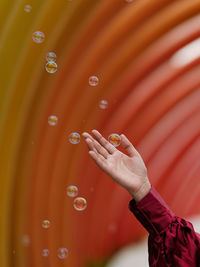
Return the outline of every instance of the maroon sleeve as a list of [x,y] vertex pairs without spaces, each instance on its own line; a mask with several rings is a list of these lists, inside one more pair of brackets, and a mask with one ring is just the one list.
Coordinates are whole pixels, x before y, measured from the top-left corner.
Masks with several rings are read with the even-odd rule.
[[190,222],[183,219],[175,215],[169,208],[165,202],[153,186],[151,186],[150,192],[137,203],[133,198],[129,203],[129,208],[134,215],[145,228],[149,233],[148,241],[149,263],[150,266],[159,267],[165,266],[168,267],[176,266],[187,267],[195,267],[200,266],[200,241],[199,234],[195,232],[193,226]]

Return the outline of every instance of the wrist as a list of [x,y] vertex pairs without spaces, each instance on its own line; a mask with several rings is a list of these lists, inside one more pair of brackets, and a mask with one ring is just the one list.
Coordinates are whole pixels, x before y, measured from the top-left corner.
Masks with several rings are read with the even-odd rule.
[[151,185],[149,181],[148,181],[144,183],[136,193],[131,193],[130,191],[131,196],[135,199],[136,202],[138,202],[148,194],[151,188]]

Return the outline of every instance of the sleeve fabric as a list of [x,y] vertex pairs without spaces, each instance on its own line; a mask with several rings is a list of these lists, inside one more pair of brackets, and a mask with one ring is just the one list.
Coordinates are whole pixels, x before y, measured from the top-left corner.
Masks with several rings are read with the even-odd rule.
[[148,239],[149,267],[200,267],[200,234],[196,233],[191,223],[175,215],[170,209],[153,186],[151,186],[150,192],[137,203],[133,198],[129,203],[129,209],[146,229],[149,233]]

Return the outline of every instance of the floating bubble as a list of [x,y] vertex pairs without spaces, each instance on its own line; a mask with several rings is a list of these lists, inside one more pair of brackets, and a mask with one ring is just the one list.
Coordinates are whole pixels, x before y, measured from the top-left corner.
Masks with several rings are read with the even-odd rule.
[[48,220],[43,220],[42,225],[42,227],[46,229],[50,227],[50,221]]
[[49,62],[50,61],[54,61],[55,62],[57,57],[55,53],[53,52],[48,52],[46,56],[46,60]]
[[47,72],[52,74],[56,72],[57,70],[57,64],[53,61],[49,61],[47,62],[45,67]]
[[22,238],[22,242],[24,246],[29,246],[30,244],[30,239],[29,235],[24,235]]
[[38,43],[42,43],[44,41],[45,37],[44,33],[40,31],[37,31],[33,33],[32,38],[34,42]]
[[42,256],[47,257],[49,254],[49,250],[47,249],[43,249],[42,252]]
[[78,198],[74,199],[74,208],[79,211],[81,211],[85,210],[87,206],[87,202],[85,198],[80,197],[76,197]]
[[112,232],[116,232],[117,228],[117,225],[115,223],[111,223],[108,228],[109,231]]
[[60,259],[62,259],[66,258],[68,254],[68,250],[65,248],[60,248],[59,247],[58,252],[57,254]]
[[128,3],[129,3],[133,1],[134,0],[124,0]]
[[52,126],[55,126],[56,125],[58,121],[58,117],[54,115],[50,115],[48,118],[48,124]]
[[32,7],[29,5],[25,5],[24,10],[25,12],[29,13],[31,11]]
[[106,109],[108,105],[108,102],[105,100],[100,100],[99,103],[99,107],[102,109]]
[[66,192],[68,196],[73,197],[77,196],[78,194],[78,188],[75,186],[71,185],[67,187],[67,192]]
[[80,141],[80,135],[76,132],[74,132],[69,135],[69,139],[70,143],[74,144],[78,144]]
[[121,139],[120,135],[116,134],[113,134],[109,135],[108,139],[111,144],[116,147],[120,145],[121,141]]
[[96,86],[98,84],[99,80],[97,76],[93,76],[89,77],[89,84],[92,86]]

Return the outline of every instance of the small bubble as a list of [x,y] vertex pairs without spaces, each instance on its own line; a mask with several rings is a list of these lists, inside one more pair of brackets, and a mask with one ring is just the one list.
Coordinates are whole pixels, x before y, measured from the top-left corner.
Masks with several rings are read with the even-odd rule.
[[99,107],[102,109],[106,109],[108,105],[108,102],[105,100],[100,100],[99,103]]
[[31,11],[32,7],[29,5],[25,5],[24,10],[25,12],[29,13]]
[[81,211],[85,210],[87,206],[87,202],[85,198],[80,197],[76,197],[78,198],[74,199],[74,208],[79,211]]
[[42,225],[42,227],[46,229],[50,227],[50,221],[48,220],[43,220]]
[[52,74],[56,72],[57,70],[57,64],[53,61],[48,61],[45,66],[45,68],[47,72]]
[[78,188],[75,186],[71,185],[67,187],[67,191],[66,192],[68,196],[73,197],[77,196],[78,194]]
[[44,41],[45,37],[44,33],[40,31],[37,31],[33,33],[32,38],[35,43],[42,43]]
[[29,235],[24,235],[22,238],[22,242],[24,246],[29,246],[30,244],[30,239]]
[[129,3],[133,1],[134,0],[124,0],[128,3]]
[[69,139],[70,143],[74,144],[78,144],[80,141],[80,135],[78,133],[74,132],[69,135]]
[[89,77],[89,84],[92,86],[96,86],[98,84],[99,80],[97,76],[93,76]]
[[57,57],[55,53],[53,52],[48,52],[46,56],[46,60],[49,62],[50,61],[54,61],[55,62]]
[[116,232],[117,228],[117,225],[113,223],[111,223],[108,228],[109,231],[112,232]]
[[121,142],[121,138],[120,135],[116,134],[112,134],[110,135],[109,135],[108,139],[109,141],[113,146],[118,147],[119,146]]
[[47,249],[43,249],[42,252],[42,256],[47,257],[49,254],[49,250]]
[[59,247],[58,252],[57,254],[60,259],[62,259],[66,258],[68,254],[68,250],[65,248],[60,248]]
[[57,124],[58,120],[57,116],[51,115],[48,117],[48,124],[52,126],[55,126]]

